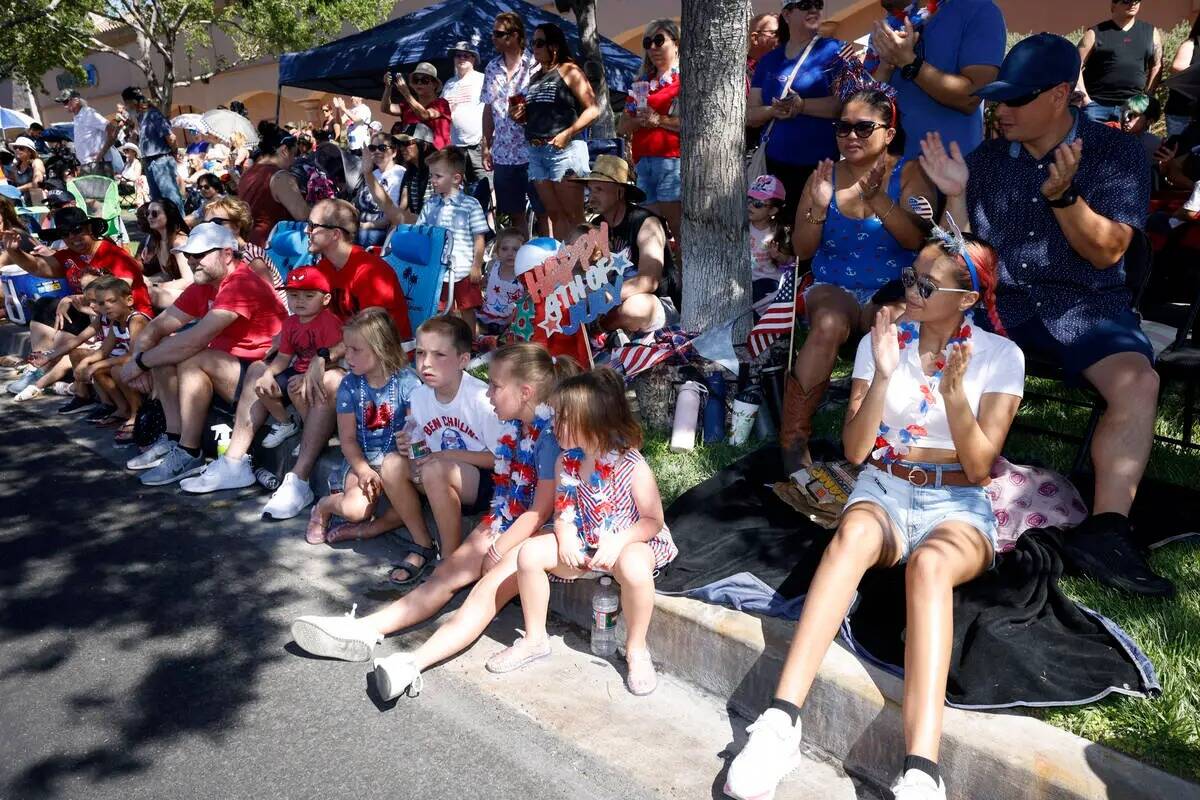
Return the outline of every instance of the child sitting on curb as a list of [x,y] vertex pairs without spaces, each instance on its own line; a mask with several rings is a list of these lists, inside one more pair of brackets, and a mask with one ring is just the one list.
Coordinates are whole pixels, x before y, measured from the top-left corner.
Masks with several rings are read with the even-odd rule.
[[133,308],[132,287],[122,279],[111,276],[105,276],[91,284],[97,306],[106,322],[105,337],[95,360],[75,368],[79,381],[90,382],[111,399],[115,407],[111,415],[96,422],[101,427],[120,426],[114,437],[116,444],[128,444],[133,441],[135,421],[142,402],[142,394],[114,376],[114,368],[118,368],[128,361],[130,343],[150,321],[148,315]]
[[[93,406],[100,406],[89,413],[96,413],[96,420],[108,416],[115,408],[107,396],[94,389],[89,381],[84,381],[79,378],[80,367],[99,359],[99,352],[104,340],[105,322],[96,298],[95,285],[104,276],[94,271],[85,271],[80,275],[81,295],[64,298],[60,310],[68,300],[72,307],[90,316],[90,323],[76,335],[61,334],[57,345],[52,350],[33,354],[29,360],[34,367],[41,368],[58,363],[64,355],[68,356],[74,375],[74,397],[59,409],[60,413],[73,414],[81,412]],[[30,383],[15,396],[14,401],[22,401],[43,395],[52,373],[47,373],[34,382]]]
[[374,662],[376,685],[384,699],[394,699],[411,687],[414,696],[421,691],[420,673],[470,647],[503,606],[517,595],[516,567],[519,545],[533,535],[551,535],[543,526],[552,518],[559,447],[553,433],[553,411],[544,403],[559,381],[578,372],[578,364],[567,357],[553,357],[537,344],[521,343],[502,348],[491,358],[488,397],[508,428],[498,444],[493,479],[494,493],[491,511],[461,547],[438,565],[431,577],[402,598],[366,617],[301,617],[291,626],[294,639],[304,650],[319,656],[360,661],[370,658],[376,646],[387,635],[417,625],[438,613],[460,589],[478,580],[460,609],[415,651],[396,653]]
[[[346,364],[350,370],[340,383],[336,398],[337,429],[345,464],[330,481],[330,494],[319,501],[311,512],[305,538],[310,544],[333,543],[362,536],[365,522],[372,520],[383,488],[380,470],[386,456],[394,453],[396,439],[407,413],[411,394],[420,385],[416,374],[409,368],[399,335],[388,313],[380,307],[370,307],[358,313],[346,323],[343,332]],[[342,525],[328,531],[329,518],[336,515],[347,521]]]
[[621,586],[621,603],[627,622],[627,686],[634,695],[647,695],[656,688],[657,678],[645,640],[654,606],[654,574],[679,554],[666,525],[656,479],[638,449],[643,434],[626,401],[624,382],[611,369],[601,368],[561,382],[552,397],[556,435],[564,451],[559,460],[554,537],[535,537],[524,544],[518,557],[518,579],[526,634],[512,646],[491,657],[485,665],[490,672],[507,673],[551,654],[546,624],[550,595],[549,579],[566,582],[597,573],[612,574]]
[[273,422],[263,442],[263,448],[273,449],[289,439],[301,428],[295,417],[285,410],[283,401],[290,401],[303,421],[310,409],[308,398],[314,389],[306,379],[312,359],[330,359],[330,350],[342,343],[342,323],[329,309],[331,292],[328,280],[321,272],[311,267],[301,267],[289,273],[285,286],[291,315],[285,319],[280,333],[279,350],[271,362],[255,362],[247,370],[245,381],[254,391],[244,391],[239,398],[233,433],[226,454],[208,464],[201,474],[181,481],[181,488],[186,492],[198,494],[250,486],[256,481],[248,454],[256,432],[270,415]]

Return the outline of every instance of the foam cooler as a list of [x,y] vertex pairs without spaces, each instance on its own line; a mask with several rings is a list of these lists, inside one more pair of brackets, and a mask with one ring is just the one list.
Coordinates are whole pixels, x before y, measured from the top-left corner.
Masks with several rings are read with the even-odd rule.
[[5,308],[9,319],[19,324],[28,325],[32,314],[33,302],[43,297],[63,297],[71,294],[66,278],[44,278],[32,275],[15,266],[0,267],[0,282],[3,286]]

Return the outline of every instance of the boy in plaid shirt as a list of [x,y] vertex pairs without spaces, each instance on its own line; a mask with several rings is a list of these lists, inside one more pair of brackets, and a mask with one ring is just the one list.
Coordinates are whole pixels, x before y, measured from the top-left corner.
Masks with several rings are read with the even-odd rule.
[[448,298],[448,286],[443,288],[442,303],[446,311],[455,311],[476,334],[476,310],[484,304],[480,288],[485,244],[484,234],[490,230],[484,211],[476,199],[462,191],[465,174],[465,158],[460,148],[448,147],[429,156],[427,162],[432,193],[425,203],[416,223],[442,227],[448,230],[452,239],[451,269],[453,273],[454,297]]

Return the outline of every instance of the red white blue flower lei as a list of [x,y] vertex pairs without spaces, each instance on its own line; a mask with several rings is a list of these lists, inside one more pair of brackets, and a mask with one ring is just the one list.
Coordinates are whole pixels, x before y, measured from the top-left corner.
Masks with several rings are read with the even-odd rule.
[[881,421],[872,457],[886,463],[893,463],[903,460],[913,446],[928,433],[925,423],[931,408],[939,403],[938,387],[951,349],[955,344],[968,342],[973,336],[973,325],[969,319],[965,319],[958,333],[948,340],[945,348],[935,361],[935,372],[931,375],[926,375],[920,364],[918,349],[920,330],[919,323],[912,321],[897,323],[897,336],[902,362],[913,365],[921,377],[919,385],[920,398],[912,404],[912,422],[901,429],[895,431]]
[[536,446],[541,434],[553,424],[553,410],[547,405],[541,404],[536,407],[534,420],[521,435],[525,426],[519,419],[508,421],[506,430],[499,440],[495,453],[493,480],[494,489],[491,510],[484,520],[494,537],[504,533],[520,515],[531,507],[538,480],[535,461]]
[[620,453],[614,450],[597,457],[589,483],[595,502],[595,518],[600,521],[598,526],[585,526],[577,505],[581,482],[580,469],[584,454],[581,448],[574,448],[563,453],[563,471],[559,478],[555,507],[560,520],[573,529],[583,545],[589,548],[598,547],[601,538],[611,532],[615,521],[615,505],[609,496],[611,481]]

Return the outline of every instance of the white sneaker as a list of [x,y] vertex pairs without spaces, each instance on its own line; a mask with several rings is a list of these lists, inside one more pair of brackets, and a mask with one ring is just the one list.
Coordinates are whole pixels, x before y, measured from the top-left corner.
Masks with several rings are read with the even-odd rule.
[[181,481],[180,485],[182,490],[189,493],[200,494],[224,490],[244,488],[255,484],[256,480],[252,471],[249,457],[245,456],[235,461],[223,455],[209,463],[199,475]]
[[799,749],[801,738],[801,724],[799,719],[793,727],[788,715],[782,710],[769,708],[753,723],[747,727],[748,741],[729,766],[723,793],[739,800],[770,800],[774,797],[778,783],[802,762],[802,755]]
[[26,386],[13,398],[14,402],[22,402],[40,397],[44,394],[43,390],[34,384],[31,384]]
[[294,416],[290,416],[288,421],[283,423],[272,421],[269,431],[262,443],[263,448],[268,449],[273,449],[277,447],[300,430],[300,426]]
[[370,659],[375,647],[384,637],[354,616],[357,605],[348,614],[341,616],[302,616],[292,623],[291,631],[294,641],[305,651],[314,655],[348,661],[366,661]]
[[396,653],[381,659],[374,659],[373,666],[377,689],[384,701],[390,701],[406,693],[413,697],[418,697],[424,687],[421,673],[417,668],[410,653]]
[[307,481],[300,479],[292,472],[288,472],[281,483],[263,509],[261,518],[272,520],[283,520],[292,518],[298,515],[309,505],[314,501],[314,495]]
[[946,791],[944,783],[940,780],[935,783],[932,777],[922,771],[915,769],[911,769],[906,772],[895,782],[891,788],[895,800],[946,800]]
[[75,388],[73,383],[62,381],[58,381],[53,384],[51,388],[52,393],[59,396],[69,397],[75,395]]
[[17,395],[27,387],[36,382],[41,375],[41,371],[34,368],[30,368],[19,378],[7,384],[5,391],[10,394]]
[[205,464],[203,456],[192,456],[176,442],[171,442],[171,449],[164,456],[159,464],[143,473],[140,478],[142,484],[148,486],[158,486],[170,484],[200,472],[204,469]]
[[164,433],[148,447],[138,455],[133,457],[126,462],[126,468],[132,470],[146,470],[158,466],[164,457],[172,448],[172,443]]

